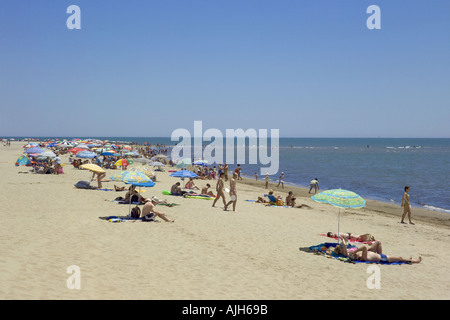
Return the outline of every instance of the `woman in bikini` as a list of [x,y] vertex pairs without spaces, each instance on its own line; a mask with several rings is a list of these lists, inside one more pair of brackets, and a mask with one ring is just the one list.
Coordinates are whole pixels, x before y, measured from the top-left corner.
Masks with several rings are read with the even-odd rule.
[[216,206],[215,205],[215,204],[219,198],[222,198],[224,205],[226,208],[226,203],[224,191],[224,183],[222,179],[222,178],[224,174],[223,172],[219,174],[219,177],[216,186],[217,195],[213,202],[212,207]]
[[[375,237],[373,235],[369,234],[356,235],[351,233],[341,233],[340,231],[339,236],[343,236],[350,240],[361,242],[371,242],[376,241]],[[327,235],[327,237],[336,238],[338,238],[337,234],[332,232],[328,232]]]

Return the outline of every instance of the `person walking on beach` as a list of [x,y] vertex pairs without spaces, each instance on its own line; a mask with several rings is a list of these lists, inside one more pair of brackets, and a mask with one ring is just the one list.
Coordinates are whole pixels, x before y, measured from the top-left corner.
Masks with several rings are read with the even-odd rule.
[[227,163],[224,163],[223,167],[224,177],[225,181],[228,181],[228,171],[229,167],[228,167]]
[[282,172],[279,178],[279,182],[277,186],[278,188],[281,183],[283,190],[284,188],[284,172]]
[[269,177],[268,173],[266,173],[265,180],[265,188],[268,189]]
[[414,224],[411,220],[411,208],[409,194],[410,187],[409,186],[405,186],[404,190],[404,194],[403,194],[401,206],[403,207],[403,214],[401,219],[401,223],[405,224],[404,219],[408,214],[409,223],[414,225]]
[[225,198],[224,189],[224,183],[222,179],[224,174],[223,172],[219,174],[218,180],[216,186],[217,195],[213,202],[212,207],[216,206],[215,205],[215,204],[219,198],[222,198],[225,208],[227,206]]
[[235,211],[237,200],[236,181],[236,180],[238,176],[236,172],[235,172],[232,177],[230,181],[230,195],[231,199],[225,206],[224,210],[226,211],[229,205],[232,204],[233,204],[233,211]]
[[310,188],[308,193],[310,193],[313,188],[314,188],[315,192],[313,193],[315,193],[319,190],[319,186],[318,179],[316,178],[310,182]]
[[237,175],[237,180],[242,180],[242,178],[240,174],[241,174],[241,169],[242,169],[239,163],[236,169],[235,168],[235,172]]

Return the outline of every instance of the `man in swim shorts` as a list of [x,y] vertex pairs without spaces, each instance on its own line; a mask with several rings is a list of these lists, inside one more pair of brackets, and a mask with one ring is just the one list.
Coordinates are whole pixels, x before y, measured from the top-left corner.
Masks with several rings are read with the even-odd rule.
[[159,217],[165,221],[168,222],[174,222],[174,220],[172,220],[168,219],[164,213],[156,211],[155,208],[156,201],[153,199],[146,199],[143,208],[142,207],[140,218],[142,218],[142,221],[151,221],[155,217]]

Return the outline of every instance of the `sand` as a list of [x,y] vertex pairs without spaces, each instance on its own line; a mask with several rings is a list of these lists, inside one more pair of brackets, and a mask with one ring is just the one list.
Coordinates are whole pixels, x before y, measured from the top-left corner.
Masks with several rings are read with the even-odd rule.
[[[157,175],[158,181],[155,187],[146,189],[143,195],[147,197],[155,195],[180,206],[157,208],[176,222],[130,222],[112,223],[100,218],[113,215],[122,216],[128,214],[129,207],[110,201],[126,192],[75,189],[74,184],[81,180],[90,180],[91,172],[75,169],[68,164],[68,156],[62,156],[65,174],[61,175],[42,175],[30,173],[28,167],[15,167],[14,162],[22,153],[23,142],[13,142],[10,147],[0,145],[1,203],[1,216],[0,233],[2,248],[0,259],[0,299],[78,299],[231,300],[374,299],[450,299],[450,260],[447,254],[450,248],[450,218],[448,214],[413,208],[414,225],[400,224],[401,207],[369,200],[366,208],[358,210],[341,210],[341,230],[356,233],[370,233],[383,242],[383,252],[408,258],[422,256],[422,263],[411,265],[379,265],[380,289],[369,288],[366,281],[372,274],[368,272],[369,264],[352,264],[298,250],[332,240],[319,235],[328,231],[337,231],[338,208],[314,202],[305,190],[286,186],[282,189],[274,187],[275,193],[285,196],[292,189],[299,203],[307,204],[312,209],[298,209],[269,207],[244,200],[254,200],[268,191],[261,188],[262,183],[247,179],[238,182],[238,212],[224,211],[221,201],[212,209],[212,201],[161,195],[178,179],[169,176],[168,168]],[[77,266],[80,271],[80,289],[69,289],[68,278],[75,276],[68,272],[69,266]],[[105,181],[104,188],[112,188],[123,183]],[[119,171],[107,169],[107,178]],[[197,181],[197,185],[203,186],[207,181]]]

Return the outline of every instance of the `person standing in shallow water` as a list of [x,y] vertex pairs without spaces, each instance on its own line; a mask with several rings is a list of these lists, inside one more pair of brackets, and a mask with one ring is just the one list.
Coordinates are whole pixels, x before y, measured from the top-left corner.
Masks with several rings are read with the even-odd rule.
[[409,223],[414,225],[414,224],[411,220],[411,208],[409,194],[410,187],[405,185],[404,192],[402,199],[402,203],[401,205],[403,208],[403,214],[401,219],[401,223],[405,224],[404,219],[408,214]]

